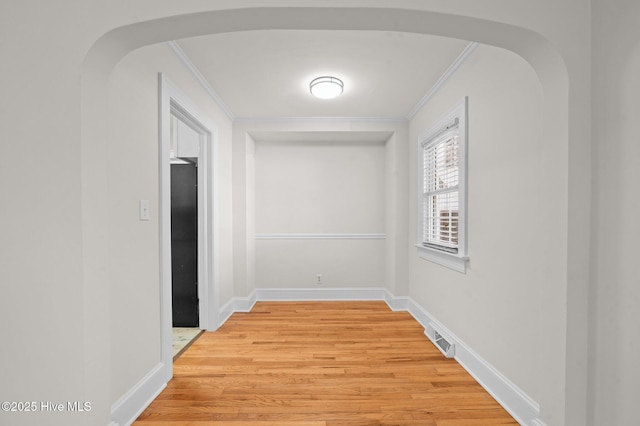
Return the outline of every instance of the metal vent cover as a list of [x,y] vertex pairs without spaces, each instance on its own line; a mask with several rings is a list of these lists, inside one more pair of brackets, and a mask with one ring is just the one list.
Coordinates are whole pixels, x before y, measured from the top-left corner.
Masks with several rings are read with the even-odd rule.
[[443,354],[446,358],[453,358],[455,355],[455,345],[454,341],[440,331],[436,329],[436,325],[432,323],[429,323],[425,331],[425,334],[432,342]]

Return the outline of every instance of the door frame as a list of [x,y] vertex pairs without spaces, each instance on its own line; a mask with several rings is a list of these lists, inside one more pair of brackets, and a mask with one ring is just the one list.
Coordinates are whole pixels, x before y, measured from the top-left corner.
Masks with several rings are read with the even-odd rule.
[[213,331],[219,327],[219,310],[218,249],[218,218],[217,185],[215,161],[217,160],[217,128],[164,74],[158,73],[159,95],[159,143],[158,148],[160,273],[160,309],[161,355],[166,380],[171,379],[173,370],[172,339],[172,284],[171,261],[171,208],[170,185],[170,148],[171,130],[170,125],[171,113],[177,116],[200,134],[200,141],[198,161],[198,285],[199,307],[199,329]]

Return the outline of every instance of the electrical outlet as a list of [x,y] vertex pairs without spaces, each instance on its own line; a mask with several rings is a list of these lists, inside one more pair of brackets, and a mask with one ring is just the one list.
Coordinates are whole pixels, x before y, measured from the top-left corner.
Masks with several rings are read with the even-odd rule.
[[317,274],[316,277],[316,284],[322,284],[322,274]]

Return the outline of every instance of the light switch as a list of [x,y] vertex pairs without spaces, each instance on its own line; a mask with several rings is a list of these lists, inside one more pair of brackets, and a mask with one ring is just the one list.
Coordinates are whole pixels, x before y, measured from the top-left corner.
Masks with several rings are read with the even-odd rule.
[[149,200],[140,200],[139,205],[139,220],[144,221],[148,221],[149,219]]

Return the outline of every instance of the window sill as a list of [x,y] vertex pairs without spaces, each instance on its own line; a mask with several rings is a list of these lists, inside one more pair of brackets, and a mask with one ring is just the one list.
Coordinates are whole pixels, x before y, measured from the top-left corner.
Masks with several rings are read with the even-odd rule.
[[422,259],[433,262],[466,275],[466,271],[469,258],[466,256],[461,256],[457,254],[449,253],[435,249],[429,248],[419,244],[415,244],[418,250],[418,256]]

